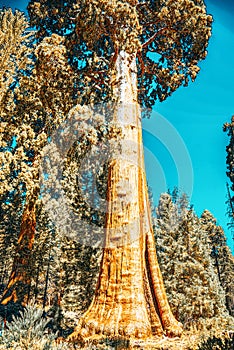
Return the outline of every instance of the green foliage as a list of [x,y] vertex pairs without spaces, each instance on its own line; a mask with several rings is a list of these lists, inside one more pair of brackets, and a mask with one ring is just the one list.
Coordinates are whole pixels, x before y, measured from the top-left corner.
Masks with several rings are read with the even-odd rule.
[[230,230],[231,228],[232,238],[234,242],[234,194],[233,196],[234,188],[234,116],[232,116],[231,121],[230,123],[225,123],[223,126],[223,130],[225,133],[226,131],[229,138],[229,143],[226,147],[226,159],[227,171],[226,173],[231,183],[231,187],[228,182],[227,185],[227,202],[226,200],[227,208],[227,214],[229,218],[229,222],[228,225]]
[[0,197],[0,293],[2,293],[9,276],[14,257],[14,253],[16,248],[18,234],[20,230],[20,222],[22,214],[22,199],[20,193],[16,192],[10,196],[12,202],[14,202],[15,206],[8,202],[9,198],[7,194]]
[[234,258],[229,247],[228,247],[226,238],[222,227],[218,226],[216,220],[208,210],[206,210],[202,213],[200,221],[204,230],[206,231],[208,235],[211,248],[211,257],[213,261],[213,264],[219,279],[221,285],[225,292],[226,301],[226,305],[230,315],[234,316]]
[[193,327],[200,329],[209,328],[213,323],[224,327],[225,319],[229,319],[226,306],[225,292],[220,283],[217,271],[214,265],[212,257],[212,247],[209,235],[208,227],[204,225],[203,219],[199,219],[192,209],[188,208],[184,196],[180,197],[175,191],[172,198],[169,194],[162,194],[159,203],[157,210],[157,217],[155,224],[158,257],[165,284],[169,302],[175,315],[184,325],[187,330]]
[[80,91],[84,97],[84,101],[88,99],[98,102],[105,100],[111,96],[114,81],[113,77],[116,55],[122,50],[136,56],[137,61],[138,77],[139,103],[147,107],[152,107],[157,99],[162,101],[172,94],[181,85],[187,86],[188,82],[195,79],[199,71],[198,62],[206,57],[206,50],[211,32],[212,17],[206,13],[206,8],[202,0],[182,0],[178,3],[173,0],[159,1],[114,0],[110,2],[105,0],[79,1],[71,0],[53,1],[49,0],[37,1],[31,0],[28,7],[31,23],[38,31],[37,35],[41,39],[54,33],[64,37],[66,47],[69,53],[69,62],[81,77],[83,84],[79,83]]
[[108,346],[112,349],[120,349],[118,350],[124,349],[122,350],[130,348],[130,340],[126,339],[118,338],[115,339],[107,339],[103,342],[108,348]]
[[130,345],[130,340],[119,337],[113,337],[111,338],[104,338],[100,340],[90,340],[84,341],[80,339],[76,341],[75,345],[74,345],[77,349],[92,350],[112,350],[116,349],[120,350],[129,349],[133,348]]
[[[25,31],[28,25],[22,13],[1,12],[1,51],[0,62],[3,73],[0,77],[3,87],[0,92],[1,132],[0,140],[1,154],[1,194],[4,204],[0,209],[0,259],[1,283],[5,285],[9,271],[26,193],[28,197],[38,197],[38,192],[33,191],[34,187],[38,188],[38,166],[43,149],[52,133],[62,122],[75,104],[105,101],[110,98],[114,80],[116,56],[121,49],[137,57],[139,101],[143,106],[152,107],[156,99],[164,100],[180,86],[194,80],[199,70],[198,61],[206,57],[206,50],[211,30],[212,17],[207,15],[203,0],[183,0],[178,3],[173,0],[143,1],[107,1],[44,0],[36,1],[31,0],[29,6],[31,24],[37,27],[38,44],[32,55],[32,43]],[[175,190],[171,196],[162,196],[158,208],[158,217],[156,223],[159,257],[170,302],[176,316],[185,322],[185,328],[196,322],[201,324],[216,317],[219,313],[225,316],[225,304],[224,291],[229,298],[233,290],[226,282],[232,266],[227,269],[228,251],[220,248],[215,240],[210,244],[214,231],[204,227],[193,211],[188,209],[187,197],[180,198]],[[43,304],[58,324],[65,328],[70,326],[88,306],[94,291],[100,258],[100,250],[98,246],[101,231],[99,227],[84,229],[82,220],[90,219],[97,214],[88,207],[76,182],[80,154],[71,154],[64,172],[67,193],[71,199],[71,205],[82,217],[77,236],[90,237],[90,229],[98,242],[94,249],[65,237],[53,225],[41,206],[41,202],[37,200],[37,228],[33,250],[31,285],[30,296],[34,296],[41,305]],[[42,317],[42,311],[29,305],[18,317],[14,316],[2,338],[4,344],[9,347],[24,349],[50,349],[55,335],[48,334],[48,321]],[[105,198],[106,169],[102,170],[97,179],[97,186],[101,197]],[[123,348],[129,345],[120,340],[109,340],[101,346],[105,348]],[[98,139],[102,131],[100,126],[99,134],[92,131],[88,136]],[[220,269],[217,276],[216,251],[218,255]],[[61,344],[56,348],[67,349],[68,345]],[[85,186],[90,189],[89,178]],[[102,349],[91,344],[90,348]],[[60,310],[60,297],[63,301]]]
[[[11,202],[19,199],[19,195],[25,190],[24,184],[31,179],[27,175],[27,166],[25,161],[26,157],[21,146],[23,142],[29,134],[27,132],[29,128],[22,122],[19,130],[19,120],[22,120],[22,114],[16,122],[15,116],[16,108],[16,95],[19,90],[19,80],[24,77],[30,74],[32,61],[32,33],[27,33],[27,21],[23,13],[16,11],[14,14],[11,9],[0,9],[0,43],[1,47],[0,54],[0,165],[0,191],[1,201],[9,204],[6,209],[10,210]],[[16,140],[18,136],[19,146],[17,150],[16,146]],[[29,137],[25,145],[26,149],[28,144],[31,137]],[[22,181],[24,176],[25,181]]]
[[1,110],[0,117],[10,111],[10,104],[12,101],[12,95],[10,92],[9,88],[12,89],[16,87],[17,76],[23,71],[27,73],[30,71],[30,66],[31,62],[30,57],[30,45],[32,35],[30,32],[26,32],[27,24],[27,20],[23,12],[17,11],[14,12],[10,9],[0,9],[0,44],[1,48],[0,55],[0,112]]
[[83,245],[67,238],[60,241],[62,250],[60,256],[62,275],[62,279],[60,283],[62,295],[62,303],[61,307],[63,319],[62,320],[61,325],[63,329],[63,333],[70,329],[74,328],[79,318],[89,306],[93,297],[99,271],[99,267],[101,256],[101,249]]
[[[4,289],[10,274],[10,269],[16,256],[15,251],[25,208],[29,202],[36,206],[39,193],[39,165],[44,146],[48,142],[48,138],[56,127],[65,119],[67,113],[77,100],[73,90],[74,82],[74,75],[67,63],[66,49],[63,44],[63,39],[55,35],[38,45],[36,51],[34,32],[28,30],[28,23],[23,13],[18,11],[14,13],[10,10],[0,10],[0,41],[1,45],[0,60],[0,183],[0,241],[2,258],[0,263],[1,289]],[[35,276],[41,273],[37,253],[34,248],[35,257],[30,260],[31,276],[35,271]],[[52,230],[45,225],[43,229],[47,232]],[[25,255],[26,259],[30,252],[26,249]],[[18,253],[22,255],[24,247]],[[35,281],[36,289],[38,286],[37,280]],[[22,292],[26,294],[24,287]],[[42,261],[46,261],[46,256]]]
[[55,334],[49,334],[46,328],[48,324],[49,320],[43,317],[43,310],[37,308],[31,304],[25,307],[24,311],[20,311],[19,317],[12,316],[12,322],[7,324],[7,329],[3,331],[2,340],[3,344],[8,348],[28,350],[35,348],[39,350],[49,350],[52,343],[55,338]]
[[233,350],[234,348],[234,339],[233,334],[231,337],[225,338],[220,338],[214,337],[210,338],[206,341],[199,345],[198,350]]
[[226,155],[227,172],[227,176],[228,176],[230,180],[232,185],[231,190],[234,191],[234,136],[233,132],[234,128],[234,117],[233,115],[230,123],[225,123],[223,127],[223,131],[228,133],[229,139],[229,144],[226,148],[227,156]]

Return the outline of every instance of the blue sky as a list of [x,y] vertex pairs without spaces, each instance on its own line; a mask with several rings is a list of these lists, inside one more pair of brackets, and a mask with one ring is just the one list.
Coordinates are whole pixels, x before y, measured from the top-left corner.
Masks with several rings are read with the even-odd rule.
[[[234,49],[234,0],[206,0],[208,12],[214,16],[213,32],[208,49],[208,57],[200,64],[201,70],[195,82],[190,84],[188,88],[181,88],[177,91],[166,101],[156,104],[151,120],[144,120],[143,131],[146,159],[146,168],[148,181],[153,190],[155,204],[157,203],[160,193],[175,186],[179,186],[181,190],[189,193],[194,208],[199,216],[205,208],[210,210],[217,219],[219,224],[225,229],[229,246],[234,249],[231,234],[227,227],[226,207],[225,203],[227,194],[226,187],[226,146],[228,142],[228,138],[222,130],[222,125],[229,120],[234,113],[234,67],[233,63]],[[0,6],[4,5],[25,10],[28,0],[0,0]]]
[[[182,191],[190,192],[191,196],[191,202],[194,206],[196,212],[200,215],[204,209],[209,209],[217,219],[219,224],[225,229],[229,246],[233,249],[233,242],[231,238],[231,233],[227,228],[227,221],[225,201],[227,193],[226,188],[226,146],[228,142],[228,137],[222,130],[222,125],[231,119],[234,114],[234,68],[233,64],[234,46],[234,24],[233,20],[234,8],[234,1],[206,0],[208,12],[214,16],[213,30],[208,49],[208,57],[200,64],[201,70],[195,82],[191,84],[186,88],[180,88],[167,100],[155,106],[156,111],[169,121],[182,138],[191,160],[193,172],[193,180],[188,184],[188,179],[179,183]],[[178,185],[178,180],[175,175],[175,162],[168,161],[162,163],[167,184],[172,189],[173,185]],[[157,142],[152,136],[157,128],[157,117],[151,123],[151,142],[148,135],[145,135],[145,143],[148,149],[155,154],[155,158],[160,159]],[[149,182],[157,196],[157,175],[153,172],[149,160],[146,165],[149,176]],[[163,144],[168,148],[167,156],[169,160],[173,146],[170,140]],[[184,171],[188,173],[188,177],[192,176],[188,159]],[[193,182],[192,191],[191,190],[191,182]]]

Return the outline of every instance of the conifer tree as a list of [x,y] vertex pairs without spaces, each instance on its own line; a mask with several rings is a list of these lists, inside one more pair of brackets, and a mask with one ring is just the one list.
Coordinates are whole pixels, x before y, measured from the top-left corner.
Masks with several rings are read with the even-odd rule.
[[233,115],[230,123],[225,123],[223,127],[223,130],[228,133],[228,135],[230,138],[230,142],[228,146],[226,148],[227,153],[226,162],[228,171],[227,172],[227,176],[228,176],[230,180],[232,185],[231,190],[234,191],[234,175],[233,171],[234,163],[233,157],[234,151],[233,146],[234,148],[234,136],[233,132],[234,122],[234,117]]
[[233,231],[234,225],[234,198],[233,194],[234,188],[234,117],[233,115],[230,123],[225,123],[223,126],[223,131],[227,133],[230,139],[229,143],[226,147],[227,156],[226,157],[227,172],[226,173],[231,183],[231,186],[227,181],[227,212],[230,221],[228,225],[231,230],[232,234],[232,238],[234,241],[234,235]]
[[101,256],[101,249],[88,246],[67,238],[62,240],[62,250],[60,254],[60,258],[62,263],[62,284],[61,305],[61,309],[63,316],[63,327],[73,329],[76,325],[79,319],[89,305],[91,303],[97,281]]
[[186,208],[184,198],[182,202],[179,196],[174,199],[174,203],[170,194],[162,194],[157,209],[157,218],[155,224],[156,239],[158,256],[168,295],[169,302],[174,313],[187,329],[194,327],[200,329],[217,325],[218,323],[220,327],[229,321],[225,303],[225,294],[223,289],[220,284],[217,272],[211,257],[212,249],[210,245],[209,230],[202,220],[197,217],[192,209]]
[[15,247],[17,243],[17,239],[20,228],[20,222],[22,214],[22,208],[21,193],[14,193],[12,200],[14,201],[14,205],[6,201],[10,198],[7,196],[1,196],[0,211],[0,296],[3,292],[5,286],[9,277],[10,271],[13,261],[15,251]]
[[[122,127],[121,151],[110,162],[108,174],[107,199],[108,203],[105,221],[105,242],[98,283],[92,303],[81,319],[71,339],[75,339],[80,336],[91,337],[96,334],[144,338],[165,332],[171,336],[181,334],[181,327],[172,314],[166,297],[161,274],[156,257],[144,168],[141,129],[141,115],[138,103],[151,108],[157,98],[163,100],[180,86],[188,84],[189,79],[194,80],[199,70],[197,63],[206,56],[206,49],[211,31],[212,17],[207,15],[203,1],[182,0],[177,3],[171,0],[163,1],[71,1],[35,1],[31,0],[28,7],[32,23],[38,30],[38,37],[57,33],[65,38],[65,45],[69,54],[68,61],[80,75],[87,87],[81,88],[81,93],[85,90],[83,102],[100,102],[112,97],[116,103],[113,115],[114,122]],[[131,150],[125,145],[130,142],[133,146]],[[158,61],[154,61],[154,57],[159,57]]]
[[[90,147],[94,146],[96,154],[95,144],[100,140],[108,136],[110,130],[112,137],[115,133],[110,123],[106,129],[103,118],[97,118],[89,125],[90,116],[94,117],[89,109],[77,106],[71,110],[70,115],[75,114],[78,119],[73,120],[78,124],[81,131],[81,137],[71,141],[71,148],[69,147],[67,152],[63,150],[63,141],[61,150],[65,154],[63,163],[59,157],[57,160],[55,147],[56,133],[52,141],[44,148],[44,158],[46,165],[42,168],[46,176],[40,194],[42,200],[38,201],[36,234],[32,254],[35,261],[34,271],[31,278],[31,296],[34,296],[39,304],[43,304],[45,310],[51,315],[57,311],[62,312],[63,316],[62,326],[66,328],[71,326],[90,301],[96,283],[98,266],[95,260],[99,257],[103,239],[103,230],[99,222],[103,223],[103,214],[90,209],[82,196],[84,188],[89,190],[92,196],[92,183],[90,179],[92,168],[90,162],[85,162],[86,170],[81,172],[83,157],[90,151]],[[75,213],[73,225],[74,231],[70,225],[68,232],[66,229],[67,224],[66,210],[57,196],[60,192],[61,184],[67,197],[67,203]],[[58,161],[62,164],[63,179],[56,178],[56,165],[54,173],[54,164]],[[65,134],[70,125],[72,118],[61,125]],[[99,191],[103,191],[103,183],[99,178]],[[57,222],[53,221],[52,209],[55,213]],[[79,110],[83,111],[80,117]],[[87,284],[89,289],[87,294]],[[84,114],[85,109],[88,113]]]
[[[26,183],[29,184],[31,179],[27,171],[27,160],[30,161],[24,152],[22,145],[29,130],[25,124],[19,125],[19,122],[15,116],[15,109],[17,104],[14,98],[14,91],[17,91],[20,77],[29,73],[31,61],[30,57],[31,51],[29,44],[30,42],[31,33],[25,32],[27,25],[27,21],[23,14],[17,11],[14,15],[10,9],[8,10],[1,10],[0,14],[1,44],[1,54],[0,52],[1,68],[0,79],[1,79],[0,102],[1,126],[0,146],[1,148],[1,188],[0,192],[3,212],[3,217],[7,217],[12,208],[19,214],[18,210],[22,208]],[[15,259],[13,265],[22,263],[23,256]],[[19,246],[23,240],[21,233],[19,236]],[[18,207],[14,208],[11,204],[15,202]],[[27,279],[26,275],[21,274],[22,279]],[[23,228],[26,218],[22,220],[22,226]],[[18,278],[12,275],[12,280]],[[29,243],[25,242],[25,249]],[[16,148],[16,138],[18,143]],[[5,221],[6,228],[8,225]],[[13,237],[14,230],[11,234]],[[25,258],[27,253],[24,253]]]
[[33,43],[34,37],[32,32],[28,32],[28,23],[23,14],[19,12],[13,14],[11,10],[2,10],[1,15],[1,85],[1,141],[1,199],[10,206],[13,202],[16,206],[16,194],[21,196],[22,216],[20,228],[18,234],[18,240],[11,273],[0,303],[6,304],[11,300],[15,301],[26,302],[31,279],[30,274],[27,270],[29,265],[36,229],[36,205],[39,193],[39,181],[38,174],[41,155],[48,138],[53,130],[65,117],[67,113],[76,101],[73,95],[74,76],[70,67],[64,64],[66,60],[66,48],[62,45],[63,39],[55,35],[44,41],[34,50]]
[[205,210],[202,215],[200,220],[201,220],[202,227],[207,233],[209,238],[211,249],[211,255],[215,269],[219,279],[221,285],[225,292],[226,301],[226,305],[229,312],[233,317],[234,313],[234,258],[228,246],[224,231],[223,231],[222,227],[218,226],[216,220],[211,213],[207,210]]

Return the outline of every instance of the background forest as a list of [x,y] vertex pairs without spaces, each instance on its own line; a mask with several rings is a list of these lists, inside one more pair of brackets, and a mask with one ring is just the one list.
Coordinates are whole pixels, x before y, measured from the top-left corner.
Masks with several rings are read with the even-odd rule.
[[[1,303],[0,307],[1,327],[0,348],[5,349],[68,349],[74,345],[55,342],[57,338],[65,338],[72,332],[80,317],[91,302],[97,281],[103,245],[104,231],[103,227],[104,213],[89,205],[90,197],[94,203],[98,198],[105,198],[108,159],[93,177],[96,164],[91,156],[84,167],[83,160],[87,152],[100,152],[97,145],[102,139],[104,148],[109,148],[109,141],[118,138],[119,130],[100,114],[92,114],[89,109],[74,107],[80,104],[95,102],[101,95],[110,96],[109,86],[105,79],[101,82],[102,92],[90,73],[78,75],[76,69],[81,63],[69,54],[72,50],[95,70],[106,69],[106,62],[97,60],[95,56],[84,55],[81,48],[74,46],[68,47],[62,35],[48,33],[42,26],[38,35],[21,12],[0,8],[0,151],[0,201],[0,287]],[[208,209],[198,217],[186,194],[175,188],[162,193],[156,208],[151,200],[154,232],[158,257],[170,305],[175,316],[183,324],[188,340],[185,349],[226,349],[233,347],[234,287],[234,258],[227,244],[224,232]],[[55,129],[64,122],[66,115],[75,111],[81,131],[77,142],[72,144],[67,153],[65,165],[62,170],[62,182],[56,182],[57,174],[53,173],[53,165],[60,161],[49,147],[45,153],[45,147],[53,137]],[[63,216],[63,205],[58,194],[61,184],[66,194],[69,205],[76,215],[74,232],[66,233],[67,220]],[[227,150],[227,163],[229,180],[234,184],[233,169],[234,146],[233,120],[224,126],[231,140]],[[96,349],[129,348],[129,342],[113,339],[98,345],[85,345],[81,343],[76,346]],[[228,207],[231,226],[234,215],[233,185],[229,190]],[[40,8],[37,4],[31,7],[31,24],[35,25]],[[61,225],[56,227],[48,210],[59,218]],[[151,348],[177,349],[171,341],[165,348],[163,344]],[[39,195],[41,184],[41,171],[46,174],[43,179],[43,194]],[[192,338],[196,333],[201,335],[199,341]],[[87,122],[91,117],[96,118],[91,125]],[[60,17],[57,24],[63,23],[64,18]],[[84,192],[89,194],[89,198],[83,196]],[[41,170],[41,157],[44,162]],[[58,212],[53,208],[61,208]]]

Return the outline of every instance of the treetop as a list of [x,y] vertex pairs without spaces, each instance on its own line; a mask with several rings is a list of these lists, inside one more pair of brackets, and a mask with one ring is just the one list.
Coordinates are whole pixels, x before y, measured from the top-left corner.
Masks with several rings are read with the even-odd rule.
[[[199,71],[198,62],[206,57],[208,41],[211,34],[212,16],[207,14],[205,5],[203,0],[181,0],[177,1],[171,0],[130,0],[126,1],[120,0],[83,0],[79,1],[73,0],[44,0],[38,1],[30,0],[28,8],[31,22],[38,30],[38,37],[42,38],[55,33],[65,37],[65,44],[70,54],[70,63],[80,70],[89,72],[90,77],[94,80],[98,71],[100,81],[107,81],[110,77],[110,72],[113,68],[118,52],[123,50],[136,57],[138,70],[138,99],[143,106],[152,107],[158,98],[161,102],[174,92],[180,85],[187,86],[190,80],[194,81]],[[102,62],[102,68],[98,67],[97,61]],[[79,64],[82,60],[83,64]]]

